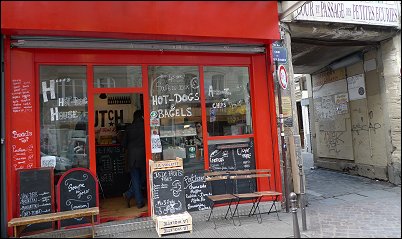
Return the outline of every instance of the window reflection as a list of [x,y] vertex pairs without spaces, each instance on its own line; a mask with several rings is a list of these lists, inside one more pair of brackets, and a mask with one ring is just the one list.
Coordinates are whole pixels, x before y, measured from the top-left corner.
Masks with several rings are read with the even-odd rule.
[[205,168],[202,156],[202,140],[195,138],[198,136],[196,128],[197,123],[201,122],[200,93],[199,74],[198,67],[192,66],[151,66],[148,68],[150,92],[149,101],[151,112],[151,136],[157,141],[158,137],[162,146],[159,148],[152,144],[153,160],[163,160],[174,159],[177,157],[183,158],[184,165],[184,169],[188,171]]
[[135,87],[142,87],[142,75],[141,66],[94,66],[94,88],[114,88]]
[[220,136],[233,135],[252,134],[252,123],[250,101],[250,81],[247,67],[204,67],[205,88],[207,120],[208,124],[207,128],[210,136]]
[[40,66],[40,139],[41,161],[54,166],[57,172],[62,172],[74,167],[89,167],[88,146],[88,131],[87,129],[88,123],[86,75],[86,66]]

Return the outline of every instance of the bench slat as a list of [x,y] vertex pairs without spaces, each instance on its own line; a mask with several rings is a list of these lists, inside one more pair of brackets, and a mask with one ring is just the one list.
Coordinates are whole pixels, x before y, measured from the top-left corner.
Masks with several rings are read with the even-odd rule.
[[26,217],[12,218],[8,223],[8,227],[17,226],[31,224],[45,222],[55,221],[74,218],[88,216],[96,215],[99,214],[99,208],[97,207],[93,207],[91,208],[81,209],[69,211],[58,212],[38,215]]

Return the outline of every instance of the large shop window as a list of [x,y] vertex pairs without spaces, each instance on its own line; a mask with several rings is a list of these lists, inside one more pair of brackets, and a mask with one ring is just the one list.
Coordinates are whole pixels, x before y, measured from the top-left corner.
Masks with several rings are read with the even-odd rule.
[[40,80],[39,84],[40,92],[40,137],[41,165],[54,165],[56,173],[66,171],[71,168],[78,167],[89,168],[88,141],[88,119],[87,115],[88,111],[87,107],[88,103],[87,97],[86,72],[86,66],[48,66],[42,65],[40,68]]
[[251,102],[250,91],[250,82],[249,78],[248,67],[204,67],[204,89],[206,98],[207,126],[209,136],[228,136],[235,135],[252,134],[252,122],[250,102]]
[[195,66],[150,66],[148,69],[150,96],[149,102],[151,111],[151,133],[153,160],[165,160],[174,159],[177,157],[183,158],[184,164],[184,170],[189,171],[200,169],[204,169],[202,136],[201,119],[200,87],[199,72],[199,68]]

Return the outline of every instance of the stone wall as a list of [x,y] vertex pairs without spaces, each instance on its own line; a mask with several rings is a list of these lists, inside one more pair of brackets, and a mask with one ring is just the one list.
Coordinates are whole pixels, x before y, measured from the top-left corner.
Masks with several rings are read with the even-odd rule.
[[[345,67],[345,79],[351,76],[364,75],[365,96],[357,99],[351,99],[350,90],[348,87],[349,100],[347,104],[348,112],[341,119],[335,99],[332,123],[325,126],[319,115],[319,111],[324,112],[322,106],[310,107],[313,112],[311,122],[315,137],[313,149],[323,147],[326,138],[320,139],[320,135],[333,131],[339,135],[336,142],[332,139],[331,144],[337,144],[335,149],[336,154],[326,155],[318,150],[314,150],[315,165],[321,167],[348,172],[348,173],[376,179],[386,180],[396,184],[401,184],[400,158],[401,154],[401,89],[400,34],[392,39],[381,43],[377,48],[365,49],[362,61]],[[342,135],[348,135],[351,131],[351,143],[353,155],[349,156],[341,154],[345,147],[340,147],[349,140],[341,138]],[[320,75],[312,75],[313,85],[320,80]],[[340,82],[332,85],[339,89],[343,80],[335,79]],[[346,127],[337,127],[340,121],[345,120]],[[341,91],[328,91],[327,95],[341,93]],[[318,102],[313,100],[313,104]]]
[[382,96],[382,101],[384,112],[384,121],[386,129],[386,139],[387,163],[389,181],[395,184],[401,184],[401,36],[399,32],[397,36],[387,41],[382,42],[380,47],[381,65],[382,72],[380,76],[381,82],[380,88]]

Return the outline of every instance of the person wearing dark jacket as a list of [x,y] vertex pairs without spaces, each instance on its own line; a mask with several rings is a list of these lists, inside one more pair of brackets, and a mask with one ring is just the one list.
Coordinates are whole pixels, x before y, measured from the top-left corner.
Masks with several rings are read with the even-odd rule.
[[128,207],[130,207],[130,199],[134,197],[136,202],[137,208],[141,208],[145,205],[144,198],[142,194],[142,189],[144,185],[145,179],[146,165],[145,142],[144,124],[143,115],[143,111],[139,110],[134,112],[133,118],[134,118],[132,123],[126,127],[126,133],[123,141],[123,145],[127,152],[127,165],[130,172],[131,180],[131,186],[123,195]]

